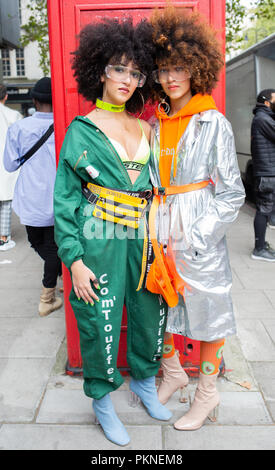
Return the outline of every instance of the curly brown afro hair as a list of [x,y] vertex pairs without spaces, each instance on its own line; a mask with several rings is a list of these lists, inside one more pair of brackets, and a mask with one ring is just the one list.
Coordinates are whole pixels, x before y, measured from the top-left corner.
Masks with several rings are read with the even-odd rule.
[[144,19],[134,27],[132,17],[127,17],[120,21],[116,19],[105,18],[101,22],[89,24],[81,30],[79,37],[79,46],[77,50],[73,52],[72,68],[78,85],[78,92],[82,95],[89,101],[95,102],[97,98],[102,98],[103,85],[100,79],[104,72],[106,66],[110,63],[115,64],[120,63],[123,56],[127,61],[132,61],[138,69],[147,76],[145,84],[142,88],[137,88],[131,98],[126,104],[126,109],[130,112],[135,113],[142,110],[143,106],[143,100],[139,93],[142,93],[145,102],[149,99],[152,87],[152,83],[151,74],[154,66],[153,53],[154,48],[151,40],[151,31],[147,23]]
[[[157,65],[169,64],[185,64],[191,75],[191,87],[192,95],[197,93],[206,94],[210,94],[215,86],[218,80],[219,73],[224,63],[221,46],[216,36],[216,33],[199,13],[191,13],[187,10],[170,5],[163,9],[156,9],[151,16],[150,21],[152,28],[152,38],[155,49],[155,61]],[[154,84],[155,98],[160,100],[161,85]]]

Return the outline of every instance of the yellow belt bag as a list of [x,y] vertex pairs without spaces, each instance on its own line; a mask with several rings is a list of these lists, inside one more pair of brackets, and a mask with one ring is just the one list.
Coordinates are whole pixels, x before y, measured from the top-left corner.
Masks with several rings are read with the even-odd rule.
[[143,216],[147,203],[146,199],[130,195],[122,192],[99,186],[89,182],[86,187],[97,197],[95,201],[95,207],[93,211],[93,216],[104,220],[128,226],[137,229],[139,226],[140,220]]
[[[144,213],[148,203],[147,199],[151,197],[152,193],[151,190],[147,190],[143,191],[144,197],[134,196],[126,192],[119,191],[96,185],[92,183],[87,183],[83,188],[84,194],[90,203],[95,205],[93,212],[94,217],[115,223],[128,226],[137,229],[139,226],[141,220],[143,219],[144,240],[143,246],[142,261],[141,274],[138,285],[136,290],[138,291],[142,288],[146,273],[148,244],[148,233]],[[87,195],[86,187],[88,191]]]

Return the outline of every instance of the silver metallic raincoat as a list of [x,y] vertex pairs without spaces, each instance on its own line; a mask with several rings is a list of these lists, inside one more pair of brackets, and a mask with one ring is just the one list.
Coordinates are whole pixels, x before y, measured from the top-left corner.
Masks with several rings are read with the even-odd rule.
[[[178,306],[169,309],[168,316],[167,331],[201,341],[213,341],[236,333],[236,328],[230,291],[232,283],[232,278],[225,236],[226,230],[236,218],[245,198],[245,194],[237,162],[234,139],[230,124],[222,114],[214,109],[193,115],[178,145],[178,154],[177,173],[174,180],[171,170],[170,185],[190,184],[210,179],[214,182],[201,190],[170,196],[160,206],[156,222],[159,242],[165,245],[170,241],[175,258],[177,272],[190,288],[185,290],[185,301],[180,294]],[[153,186],[161,187],[159,173],[159,123],[156,121],[152,144],[153,155],[150,169]]]

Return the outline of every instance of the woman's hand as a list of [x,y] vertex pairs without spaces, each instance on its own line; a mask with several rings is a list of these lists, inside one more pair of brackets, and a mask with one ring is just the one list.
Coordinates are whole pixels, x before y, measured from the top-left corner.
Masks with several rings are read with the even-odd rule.
[[93,290],[91,286],[91,280],[95,286],[98,290],[100,287],[98,281],[94,273],[84,264],[82,260],[78,260],[73,262],[71,266],[72,278],[73,287],[76,295],[78,299],[82,298],[86,304],[90,303],[94,306],[94,300],[99,301],[98,297]]

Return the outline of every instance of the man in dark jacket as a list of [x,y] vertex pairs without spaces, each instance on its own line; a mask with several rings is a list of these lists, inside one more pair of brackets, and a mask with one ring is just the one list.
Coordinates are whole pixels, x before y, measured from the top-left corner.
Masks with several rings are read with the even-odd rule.
[[256,200],[256,213],[254,221],[255,239],[255,247],[251,255],[253,259],[258,259],[268,261],[275,262],[275,252],[265,240],[266,229],[268,221],[272,213],[275,209],[275,89],[267,89],[260,92],[257,98],[256,106],[253,111],[254,115],[251,128],[251,150],[255,182]]

